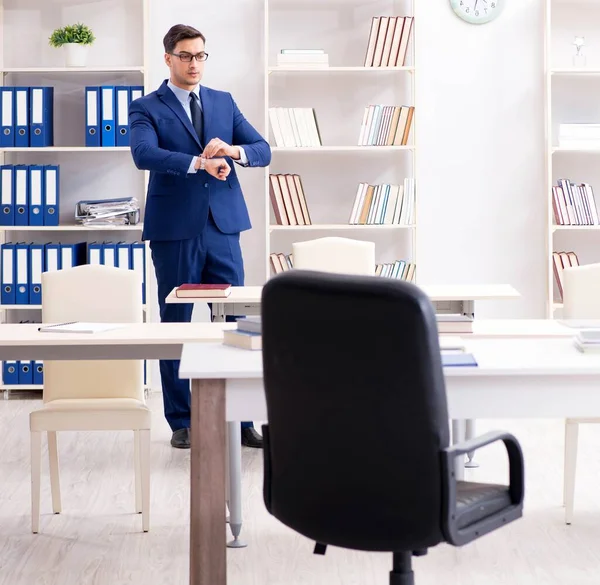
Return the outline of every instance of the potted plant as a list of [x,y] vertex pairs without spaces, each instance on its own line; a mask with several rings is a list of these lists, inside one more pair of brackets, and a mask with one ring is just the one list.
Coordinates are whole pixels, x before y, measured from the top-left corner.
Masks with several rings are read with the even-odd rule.
[[90,45],[95,41],[95,37],[91,29],[82,23],[73,24],[54,30],[49,39],[49,44],[54,47],[65,47],[66,67],[82,67],[86,65],[87,52]]

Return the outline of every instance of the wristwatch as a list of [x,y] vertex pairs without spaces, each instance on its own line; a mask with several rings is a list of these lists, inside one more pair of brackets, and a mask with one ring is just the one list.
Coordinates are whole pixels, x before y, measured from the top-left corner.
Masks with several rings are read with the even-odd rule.
[[200,156],[200,170],[205,170],[206,157]]

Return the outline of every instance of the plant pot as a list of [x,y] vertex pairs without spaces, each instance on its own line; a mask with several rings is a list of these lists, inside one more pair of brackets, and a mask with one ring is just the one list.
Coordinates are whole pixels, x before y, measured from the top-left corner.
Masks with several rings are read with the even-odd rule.
[[77,43],[68,43],[63,45],[65,54],[66,66],[69,67],[84,67],[86,64],[88,48],[89,46]]

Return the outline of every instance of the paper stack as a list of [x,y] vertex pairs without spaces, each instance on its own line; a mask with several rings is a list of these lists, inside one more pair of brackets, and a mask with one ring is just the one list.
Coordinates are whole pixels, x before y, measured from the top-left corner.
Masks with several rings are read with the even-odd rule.
[[100,225],[107,226],[130,225],[135,225],[139,222],[140,216],[140,207],[135,197],[127,197],[126,198],[79,201],[76,206],[75,219],[85,226],[96,226]]
[[600,352],[600,329],[583,329],[578,332],[574,339],[574,346],[580,351],[584,353],[591,353]]
[[329,64],[328,54],[321,49],[282,49],[277,56],[277,66],[288,69],[295,68],[303,69],[308,68],[327,68]]

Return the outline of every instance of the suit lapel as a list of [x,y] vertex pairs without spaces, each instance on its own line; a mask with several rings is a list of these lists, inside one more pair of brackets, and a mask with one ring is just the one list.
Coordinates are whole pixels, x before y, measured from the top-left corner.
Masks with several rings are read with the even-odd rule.
[[205,87],[201,85],[200,88],[200,97],[202,105],[203,113],[203,119],[204,123],[203,128],[203,142],[205,146],[209,142],[211,134],[210,133],[210,126],[213,110],[213,100],[209,91]]
[[[201,149],[202,145],[199,140],[190,119],[183,108],[181,104],[173,92],[172,92],[164,81],[163,84],[159,92],[157,92],[160,98],[177,116],[186,128],[192,137],[197,143]],[[206,121],[205,123],[204,133],[206,134]]]

